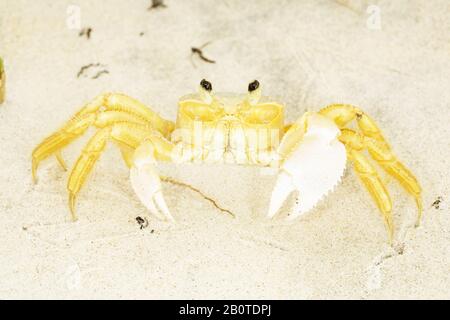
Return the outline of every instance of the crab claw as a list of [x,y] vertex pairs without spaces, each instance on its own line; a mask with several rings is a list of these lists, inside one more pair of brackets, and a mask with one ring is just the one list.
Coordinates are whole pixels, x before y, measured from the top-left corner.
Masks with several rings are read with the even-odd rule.
[[160,219],[174,222],[174,219],[170,213],[162,193],[162,188],[160,178],[154,168],[156,161],[154,158],[154,149],[151,144],[144,142],[141,146],[136,149],[133,159],[133,164],[130,170],[130,178],[133,189],[140,200],[149,211]]
[[[329,119],[315,113],[307,115],[306,124],[306,131],[298,136],[298,142],[280,167],[280,172],[273,191],[268,213],[268,217],[273,217],[280,208],[288,196],[294,191],[299,191],[298,203],[294,211],[288,218],[295,218],[305,213],[313,208],[319,201],[324,196],[338,184],[344,172],[347,160],[345,147],[338,139],[340,132],[339,128]],[[291,140],[297,133],[289,137]]]

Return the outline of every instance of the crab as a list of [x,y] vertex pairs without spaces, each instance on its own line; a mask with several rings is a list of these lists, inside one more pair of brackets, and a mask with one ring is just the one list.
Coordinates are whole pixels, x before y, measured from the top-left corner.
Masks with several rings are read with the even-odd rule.
[[[263,95],[258,80],[249,83],[247,94],[215,93],[210,82],[202,79],[198,92],[180,97],[176,123],[163,118],[150,108],[134,99],[123,94],[115,93],[102,94],[87,104],[60,129],[45,139],[32,151],[32,176],[36,183],[38,164],[53,154],[63,168],[67,168],[60,151],[83,134],[92,126],[98,129],[82,151],[71,172],[68,181],[69,206],[73,219],[77,219],[75,211],[75,200],[87,177],[109,141],[115,142],[120,149],[124,160],[130,171],[131,184],[137,196],[150,213],[164,220],[175,221],[163,197],[161,181],[155,166],[158,161],[213,163],[226,163],[276,168],[277,176],[267,215],[270,219],[277,214],[289,195],[296,191],[298,201],[288,218],[293,219],[309,211],[341,181],[348,159],[352,162],[358,176],[374,200],[382,215],[390,240],[394,231],[392,212],[392,203],[387,189],[373,164],[373,160],[390,175],[394,177],[415,200],[418,210],[418,222],[422,211],[421,188],[416,178],[396,157],[375,122],[359,108],[348,104],[332,104],[316,112],[307,112],[292,124],[284,124],[284,105]],[[353,121],[358,125],[351,128]]]

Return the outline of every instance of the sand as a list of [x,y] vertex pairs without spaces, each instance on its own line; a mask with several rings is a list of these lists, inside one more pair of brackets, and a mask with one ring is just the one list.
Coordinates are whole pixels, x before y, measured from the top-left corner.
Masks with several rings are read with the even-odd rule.
[[[450,298],[449,134],[450,106],[450,26],[448,1],[232,1],[166,1],[167,7],[147,10],[151,1],[54,1],[1,0],[0,8],[0,55],[4,58],[7,77],[6,102],[0,106],[0,298],[243,298],[310,299]],[[175,120],[177,97],[195,90],[202,77],[208,78],[218,91],[244,92],[249,81],[257,78],[265,93],[286,102],[288,120],[293,121],[307,110],[318,110],[329,103],[342,102],[357,104],[376,119],[398,155],[415,173],[423,186],[424,216],[420,227],[414,228],[416,210],[413,202],[392,178],[384,177],[394,200],[396,234],[393,247],[388,245],[383,223],[373,202],[349,166],[340,186],[311,212],[292,223],[264,220],[274,176],[258,169],[232,166],[161,165],[161,172],[167,172],[201,190],[203,195],[185,187],[164,183],[164,190],[168,204],[178,222],[174,224],[163,223],[150,216],[131,191],[127,170],[115,145],[108,147],[78,199],[79,222],[70,222],[65,185],[68,176],[52,158],[41,165],[38,185],[31,182],[30,154],[34,147],[88,100],[103,92],[122,91],[150,105],[163,116]],[[62,152],[71,165],[88,137],[84,137]],[[202,51],[215,65],[191,56],[191,48],[210,42]],[[141,229],[135,219],[139,216],[148,220],[148,227]],[[81,13],[80,30],[76,22],[77,9]],[[86,69],[77,77],[82,66],[99,64]],[[441,196],[440,207],[431,205]]]

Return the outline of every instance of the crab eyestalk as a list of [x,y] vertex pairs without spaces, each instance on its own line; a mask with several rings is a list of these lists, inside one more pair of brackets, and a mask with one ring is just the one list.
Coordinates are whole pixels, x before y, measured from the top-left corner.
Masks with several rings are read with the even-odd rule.
[[249,84],[248,87],[248,95],[247,100],[249,104],[253,106],[254,105],[258,104],[261,98],[262,92],[260,84],[257,80],[255,80]]
[[1,57],[0,58],[0,104],[2,104],[4,102],[5,94],[6,78],[4,70],[3,61]]
[[212,85],[210,82],[204,79],[200,82],[199,91],[199,93],[202,100],[207,103],[210,104],[211,104],[213,100]]

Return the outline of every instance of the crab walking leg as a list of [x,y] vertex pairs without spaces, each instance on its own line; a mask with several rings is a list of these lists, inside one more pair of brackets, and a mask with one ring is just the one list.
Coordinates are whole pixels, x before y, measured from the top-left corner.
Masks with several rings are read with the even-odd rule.
[[59,130],[47,138],[34,149],[32,156],[32,169],[33,181],[37,181],[36,173],[39,163],[51,155],[56,154],[59,163],[64,167],[62,157],[56,152],[72,142],[86,131],[90,125],[94,124],[97,118],[104,113],[108,113],[101,121],[117,122],[126,121],[141,123],[146,123],[162,133],[164,137],[168,137],[175,127],[174,123],[164,119],[145,105],[134,99],[122,94],[111,93],[98,96],[82,108]]
[[[148,124],[144,120],[133,114],[130,114],[123,111],[106,111],[97,113],[95,118],[92,124],[99,128],[104,128],[113,124],[118,123],[134,123],[144,125]],[[58,162],[64,170],[67,170],[67,167],[63,158],[62,159],[61,150],[58,150],[55,154]]]
[[65,171],[67,171],[67,165],[65,161],[62,156],[61,151],[57,151],[55,154],[57,160],[60,165],[64,170]]
[[388,192],[381,180],[375,168],[361,152],[348,147],[348,157],[353,162],[355,170],[372,197],[375,201],[383,216],[390,240],[392,243],[393,235],[392,203]]
[[344,128],[345,126],[353,120],[356,119],[358,125],[364,136],[373,138],[384,144],[389,145],[383,136],[381,131],[372,118],[370,117],[360,109],[358,107],[346,104],[334,104],[324,108],[319,111],[319,113],[333,120],[340,128]]
[[374,140],[369,139],[367,142],[367,147],[371,155],[381,166],[384,170],[397,179],[404,189],[414,197],[418,210],[416,225],[420,224],[421,217],[423,208],[421,196],[421,188],[416,178],[395,156],[390,149]]
[[88,175],[104,149],[111,132],[111,128],[104,128],[96,133],[89,141],[85,148],[83,150],[81,155],[78,159],[70,175],[67,186],[69,193],[69,208],[70,208],[73,220],[77,220],[75,209],[75,204],[76,196],[83,185]]
[[37,170],[40,162],[55,153],[69,144],[84,133],[87,129],[95,120],[95,115],[88,114],[77,119],[73,118],[60,130],[51,135],[42,141],[32,152],[32,174],[34,182],[37,182]]
[[[398,160],[392,151],[390,146],[383,137],[380,130],[372,119],[357,108],[349,105],[333,105],[323,109],[327,115],[332,117],[338,124],[344,125],[356,117],[359,127],[362,132],[361,136],[354,131],[349,129],[343,129],[340,139],[342,141],[346,140],[354,145],[359,145],[359,147],[366,147],[373,159],[377,161],[383,169],[397,180],[407,192],[414,197],[418,211],[416,224],[418,225],[422,216],[422,199],[421,194],[422,190],[419,183],[416,178],[408,168]],[[352,118],[349,114],[353,114]]]
[[[391,175],[398,180],[403,187],[411,194],[415,197],[416,202],[418,209],[417,225],[420,221],[422,209],[421,194],[421,189],[416,179],[404,165],[400,163],[385,144],[381,144],[380,142],[357,133],[350,129],[343,129],[340,139],[348,148],[361,152],[365,149],[367,149],[374,160]],[[374,196],[378,206],[383,213],[383,207],[379,202],[383,200]],[[373,195],[373,189],[368,188],[370,193]],[[380,180],[379,184],[383,185]]]
[[370,138],[365,138],[365,143],[370,154],[385,171],[396,179],[409,194],[411,194],[416,202],[418,212],[417,217],[416,225],[419,225],[421,220],[423,207],[422,202],[422,195],[421,197],[422,190],[416,178],[397,158],[388,146]]
[[[122,111],[102,111],[97,113],[79,113],[70,120],[59,130],[45,139],[33,150],[32,157],[32,175],[35,182],[38,180],[36,174],[40,162],[52,155],[55,154],[58,161],[64,169],[66,167],[64,161],[60,153],[61,150],[86,132],[89,127],[93,125],[98,128],[102,128],[117,123],[133,123],[151,126],[147,121],[136,115]],[[89,104],[89,108],[93,108],[93,106]]]
[[97,113],[102,107],[109,111],[119,111],[128,113],[137,116],[148,123],[158,131],[162,133],[167,138],[173,130],[175,126],[173,122],[164,119],[145,105],[137,100],[123,94],[115,93],[107,93],[97,97],[91,102],[86,105],[77,113],[75,117],[90,113]]

